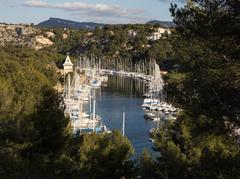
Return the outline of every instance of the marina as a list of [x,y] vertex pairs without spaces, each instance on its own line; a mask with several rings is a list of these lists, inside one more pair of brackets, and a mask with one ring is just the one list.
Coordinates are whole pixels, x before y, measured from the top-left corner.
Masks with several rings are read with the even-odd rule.
[[159,125],[169,120],[176,119],[176,116],[178,109],[169,104],[164,101],[164,95],[163,91],[164,83],[161,76],[161,72],[159,67],[154,60],[153,62],[151,72],[151,74],[145,74],[139,70],[132,72],[121,70],[120,71],[113,69],[102,69],[101,66],[100,61],[92,63],[90,59],[78,60],[74,68],[74,65],[71,61],[68,55],[64,64],[64,102],[66,106],[65,114],[70,118],[74,134],[90,133],[94,132],[99,133],[110,133],[114,130],[119,130],[130,139],[136,151],[137,156],[145,148],[152,150],[153,141],[149,137],[149,132],[154,129],[158,128]]
[[30,179],[46,178],[121,179],[190,179],[194,178],[215,179],[238,179],[240,175],[240,29],[240,0],[218,1],[169,1],[165,0],[147,1],[91,1],[87,0],[77,1],[24,0],[14,1],[1,0],[0,45],[0,172],[1,179],[23,178]]

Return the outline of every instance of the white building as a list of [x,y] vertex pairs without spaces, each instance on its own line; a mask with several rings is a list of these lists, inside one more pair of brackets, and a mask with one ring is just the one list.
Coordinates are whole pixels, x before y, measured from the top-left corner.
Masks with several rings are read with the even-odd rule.
[[138,34],[132,29],[128,31],[128,36],[131,38],[133,38]]
[[170,29],[164,28],[158,28],[156,32],[152,33],[153,34],[149,37],[147,38],[150,40],[154,40],[152,41],[158,40],[164,35],[162,34],[166,34],[165,33],[169,35],[170,33],[171,35],[171,33]]
[[64,74],[66,74],[72,72],[73,72],[73,64],[70,59],[69,55],[67,54],[66,60],[65,61],[63,65],[64,69]]

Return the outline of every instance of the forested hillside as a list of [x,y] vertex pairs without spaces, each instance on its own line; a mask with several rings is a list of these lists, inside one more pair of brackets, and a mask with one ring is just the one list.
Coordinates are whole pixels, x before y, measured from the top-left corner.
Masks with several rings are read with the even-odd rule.
[[[65,54],[68,52],[77,58],[82,55],[86,55],[90,57],[92,55],[101,58],[105,57],[107,59],[126,59],[130,61],[148,60],[151,58],[155,58],[159,63],[163,69],[170,69],[173,65],[171,58],[172,49],[169,40],[166,39],[170,35],[166,33],[162,33],[162,38],[155,40],[150,39],[153,33],[158,31],[158,29],[162,27],[158,25],[148,25],[140,24],[138,25],[123,25],[119,26],[115,25],[107,25],[103,28],[94,28],[96,29],[91,31],[81,30],[70,30],[66,31],[62,29],[54,29],[54,34],[56,34],[56,37],[52,39],[55,43],[51,48],[59,53]],[[63,40],[61,35],[66,33],[70,36]],[[169,29],[173,32],[174,32],[174,29]],[[164,28],[167,32],[168,28]]]
[[56,72],[56,62],[64,57],[53,52],[43,51],[36,51],[22,47],[11,47],[0,49],[0,135],[0,166],[1,178],[64,178],[68,177],[73,178],[77,177],[92,178],[99,176],[106,178],[117,178],[124,176],[133,175],[133,165],[130,159],[133,153],[133,148],[127,139],[117,132],[110,134],[78,136],[74,137],[68,119],[64,117],[64,108],[61,95],[56,92],[53,87],[59,79],[59,77]]

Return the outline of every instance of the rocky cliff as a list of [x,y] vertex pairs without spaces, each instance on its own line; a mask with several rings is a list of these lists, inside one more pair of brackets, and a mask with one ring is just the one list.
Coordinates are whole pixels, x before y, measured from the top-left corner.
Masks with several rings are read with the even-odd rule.
[[30,25],[14,24],[0,24],[0,46],[11,45],[20,45],[27,46],[36,50],[42,49],[42,48],[53,45],[53,43],[51,40],[44,36],[44,34],[47,32],[44,32],[40,29]]

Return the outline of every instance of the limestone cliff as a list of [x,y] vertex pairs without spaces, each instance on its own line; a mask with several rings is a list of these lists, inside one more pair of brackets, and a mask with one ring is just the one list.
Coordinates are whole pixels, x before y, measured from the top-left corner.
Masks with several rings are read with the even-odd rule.
[[47,34],[40,29],[30,25],[14,24],[0,24],[0,46],[11,45],[21,45],[30,47],[36,50],[42,49],[42,48],[50,46],[54,44],[51,40],[43,36]]

